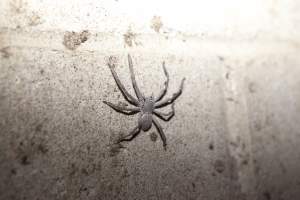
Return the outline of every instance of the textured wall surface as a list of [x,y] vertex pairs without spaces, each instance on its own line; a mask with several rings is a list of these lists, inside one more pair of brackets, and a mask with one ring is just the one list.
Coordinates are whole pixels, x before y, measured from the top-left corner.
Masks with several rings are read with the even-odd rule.
[[[300,16],[300,3],[296,0],[196,1],[158,1],[118,0],[114,1],[2,0],[0,4],[0,199],[93,199],[97,200],[130,199],[219,200],[223,199],[268,200],[297,200],[300,195]],[[162,65],[164,60],[170,76],[168,96],[177,91],[182,77],[186,78],[184,91],[176,101],[174,118],[168,122],[161,121],[168,143],[166,152],[154,126],[147,132],[141,132],[138,137],[122,146],[113,144],[119,137],[128,133],[137,123],[138,115],[126,116],[114,111],[101,101],[105,100],[127,105],[116,85],[107,64],[108,58],[114,56],[117,62],[116,70],[127,89],[133,94],[127,60],[127,53],[132,55],[136,77],[142,91],[147,95],[157,95],[162,88],[165,80]]]

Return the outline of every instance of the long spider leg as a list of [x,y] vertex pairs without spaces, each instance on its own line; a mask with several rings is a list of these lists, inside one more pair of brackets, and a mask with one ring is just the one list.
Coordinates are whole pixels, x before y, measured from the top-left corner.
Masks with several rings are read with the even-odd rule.
[[155,117],[153,117],[153,120],[152,118],[154,124],[156,127],[162,140],[164,149],[166,150],[167,143],[166,141],[166,137],[161,126]]
[[165,66],[165,62],[162,63],[162,64],[164,72],[165,75],[167,79],[166,80],[164,83],[164,87],[160,92],[155,101],[155,102],[159,101],[163,98],[167,91],[169,82],[169,75]]
[[121,82],[117,74],[114,69],[115,68],[115,64],[112,64],[110,60],[108,64],[108,65],[115,80],[119,89],[121,92],[124,98],[130,103],[137,106],[138,104],[138,100],[133,97],[133,96],[129,94],[127,90],[126,90],[124,86]]
[[136,94],[139,100],[146,98],[144,96],[139,89],[137,84],[136,81],[134,72],[133,67],[132,59],[129,53],[128,56],[128,62],[131,76],[132,84]]
[[139,108],[135,107],[137,108],[128,108],[123,106],[119,106],[109,102],[105,101],[102,102],[104,103],[112,108],[116,111],[120,113],[122,113],[126,115],[130,115],[135,114],[139,112]]
[[175,114],[174,103],[172,103],[171,108],[173,110],[169,111],[171,112],[165,113],[155,110],[153,111],[156,116],[165,121],[169,121]]
[[168,98],[159,102],[156,102],[155,104],[155,108],[160,108],[164,106],[168,105],[174,102],[181,94],[183,89],[185,78],[183,78],[181,82],[181,84],[179,90],[175,93],[173,94],[171,98]]
[[[140,127],[138,126],[136,126],[130,133],[124,136],[118,140],[118,143],[125,141],[130,141],[134,139],[140,132]],[[130,136],[131,136],[130,138],[126,138]]]

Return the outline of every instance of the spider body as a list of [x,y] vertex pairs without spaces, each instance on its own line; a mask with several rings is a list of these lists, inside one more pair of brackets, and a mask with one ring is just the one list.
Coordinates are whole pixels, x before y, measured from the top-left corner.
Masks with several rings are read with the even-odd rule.
[[154,105],[153,96],[149,96],[151,97],[145,98],[145,99],[141,104],[141,113],[139,117],[138,123],[142,130],[145,131],[149,130],[151,128],[152,124],[152,116],[154,109]]
[[[168,88],[169,78],[168,72],[165,67],[165,63],[163,61],[163,68],[166,78],[167,78],[164,84],[164,88],[160,92],[156,98],[152,95],[146,98],[142,92],[139,89],[136,82],[133,67],[131,56],[128,53],[128,60],[131,77],[133,87],[136,94],[137,98],[135,98],[129,94],[120,80],[114,69],[115,65],[113,62],[113,57],[110,57],[108,65],[117,84],[124,98],[135,107],[129,108],[124,106],[120,106],[106,101],[102,101],[116,111],[127,115],[131,115],[139,113],[138,124],[129,134],[121,138],[118,142],[130,141],[136,137],[140,131],[140,130],[147,131],[151,128],[153,123],[155,125],[162,140],[165,150],[167,144],[165,135],[161,126],[158,121],[156,117],[157,117],[165,121],[169,121],[173,117],[175,113],[174,106],[174,101],[181,95],[185,78],[182,79],[180,87],[178,91],[171,96],[173,97],[162,100],[166,93]],[[171,105],[171,111],[167,113],[160,112],[157,109],[167,106],[167,105]]]

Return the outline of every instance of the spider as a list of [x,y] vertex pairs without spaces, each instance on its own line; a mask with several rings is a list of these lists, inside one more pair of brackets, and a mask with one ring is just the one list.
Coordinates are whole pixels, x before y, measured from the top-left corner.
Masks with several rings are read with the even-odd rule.
[[[108,63],[107,63],[110,69],[116,83],[124,98],[135,107],[129,108],[122,105],[118,105],[105,101],[102,102],[109,106],[116,111],[128,115],[133,115],[139,113],[138,124],[132,129],[130,133],[124,136],[118,140],[118,144],[124,141],[130,141],[134,139],[140,132],[142,130],[146,132],[150,129],[153,123],[157,130],[163,143],[163,146],[166,151],[167,144],[166,137],[163,131],[162,127],[156,117],[168,122],[175,114],[174,105],[174,101],[181,95],[183,88],[185,78],[182,79],[179,90],[170,98],[163,99],[167,91],[169,83],[169,75],[167,71],[165,66],[165,62],[161,63],[166,77],[166,81],[164,83],[164,88],[160,92],[157,97],[154,97],[153,92],[151,96],[146,96],[142,93],[137,85],[133,68],[132,59],[129,53],[128,56],[128,63],[133,87],[137,98],[135,98],[126,90],[124,86],[121,82],[115,70],[115,66],[114,57],[110,56]],[[171,111],[167,113],[160,112],[157,109],[164,107],[171,104]]]

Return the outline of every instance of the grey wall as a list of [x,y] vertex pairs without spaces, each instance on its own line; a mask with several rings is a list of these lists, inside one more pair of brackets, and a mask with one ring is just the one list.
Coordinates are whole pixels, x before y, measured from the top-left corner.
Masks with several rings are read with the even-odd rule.
[[[131,1],[71,1],[3,0],[0,6],[0,199],[73,199],[198,199],[297,200],[300,194],[300,57],[300,26],[299,2],[294,0],[273,1],[269,0],[237,1],[200,1],[196,4],[192,1],[153,1],[149,2]],[[128,133],[137,123],[138,116],[128,116],[117,113],[104,104],[103,100],[126,103],[116,85],[107,65],[109,56],[115,56],[117,63],[116,70],[127,89],[133,94],[127,62],[127,53],[132,55],[138,83],[145,95],[158,94],[165,80],[161,65],[164,60],[170,75],[170,86],[167,96],[171,96],[178,88],[182,77],[186,78],[184,90],[175,105],[176,114],[170,122],[160,121],[169,143],[165,152],[155,126],[147,132],[141,132],[138,137],[122,146],[113,144],[119,137]]]

